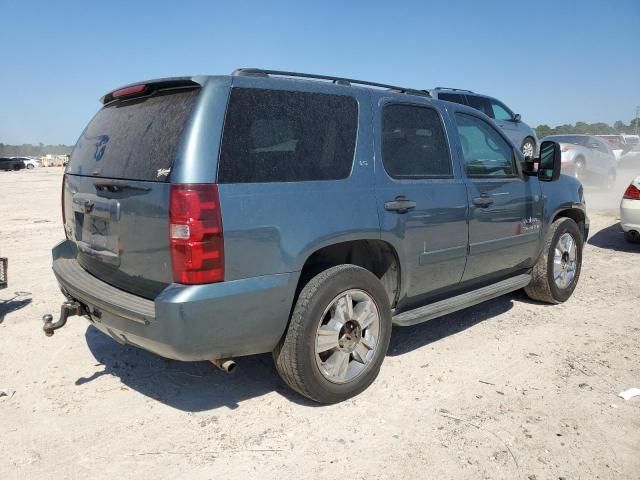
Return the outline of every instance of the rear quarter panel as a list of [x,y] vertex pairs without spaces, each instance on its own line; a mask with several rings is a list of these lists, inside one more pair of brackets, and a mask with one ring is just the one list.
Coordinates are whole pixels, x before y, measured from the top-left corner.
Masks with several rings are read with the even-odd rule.
[[276,81],[235,77],[233,85],[275,89],[282,88],[324,93],[353,95],[358,104],[357,144],[350,176],[344,180],[279,183],[219,184],[225,243],[225,280],[233,280],[275,273],[299,272],[310,255],[322,247],[345,241],[360,239],[380,239],[379,224],[376,208],[373,174],[373,157],[370,96],[367,90],[350,87],[330,87],[318,82]]

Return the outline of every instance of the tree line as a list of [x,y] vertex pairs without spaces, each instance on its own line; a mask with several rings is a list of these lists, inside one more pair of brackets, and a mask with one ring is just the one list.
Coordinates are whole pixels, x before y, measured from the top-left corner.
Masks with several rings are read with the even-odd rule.
[[545,123],[534,128],[539,139],[549,135],[568,134],[591,134],[595,135],[618,134],[636,134],[640,128],[640,117],[633,119],[628,125],[621,121],[617,121],[611,126],[602,122],[593,123],[577,122],[573,125],[569,124],[560,125],[552,128]]
[[44,145],[42,142],[37,145],[28,144],[16,145],[9,145],[0,142],[0,157],[26,156],[31,157],[40,157],[48,154],[55,155],[61,155],[70,154],[74,146],[65,145],[61,144],[57,145]]

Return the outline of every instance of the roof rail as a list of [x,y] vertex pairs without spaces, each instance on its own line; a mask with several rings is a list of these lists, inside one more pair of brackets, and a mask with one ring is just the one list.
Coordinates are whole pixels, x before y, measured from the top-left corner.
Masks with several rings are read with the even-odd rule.
[[385,88],[402,93],[427,97],[431,97],[430,93],[425,90],[420,90],[402,87],[379,83],[331,76],[313,74],[273,70],[268,70],[253,68],[240,68],[232,71],[232,76],[253,76],[266,77],[270,75],[313,79],[326,80],[330,81],[335,84],[348,86],[354,84]]
[[472,93],[476,93],[470,90],[462,89],[447,87],[437,87],[433,90],[446,90],[463,92]]

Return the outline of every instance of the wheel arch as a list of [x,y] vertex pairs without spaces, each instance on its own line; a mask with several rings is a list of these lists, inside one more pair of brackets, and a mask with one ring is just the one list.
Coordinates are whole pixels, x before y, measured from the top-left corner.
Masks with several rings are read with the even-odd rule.
[[381,281],[388,295],[390,304],[392,308],[397,302],[400,294],[401,280],[401,267],[397,250],[390,243],[377,239],[363,239],[342,241],[323,246],[310,253],[307,257],[303,265],[296,290],[296,297],[309,280],[321,272],[331,267],[343,264],[351,264],[359,266],[371,272]]
[[586,242],[588,234],[586,219],[586,214],[583,210],[576,208],[568,208],[555,212],[551,220],[553,222],[560,218],[569,218],[573,220],[578,226],[583,238],[583,241]]

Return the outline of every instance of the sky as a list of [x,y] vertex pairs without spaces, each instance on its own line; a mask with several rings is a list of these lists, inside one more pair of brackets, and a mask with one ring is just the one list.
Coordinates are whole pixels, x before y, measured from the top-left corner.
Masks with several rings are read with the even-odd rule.
[[640,100],[640,0],[574,1],[564,0],[527,2],[517,1],[351,1],[189,1],[59,1],[0,0],[0,143],[74,144],[84,127],[100,106],[98,98],[121,85],[151,78],[201,74],[226,74],[238,67],[257,67],[342,76],[423,89],[441,86],[464,88],[498,97],[533,127],[543,123],[553,126],[565,123],[630,121]]

